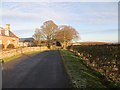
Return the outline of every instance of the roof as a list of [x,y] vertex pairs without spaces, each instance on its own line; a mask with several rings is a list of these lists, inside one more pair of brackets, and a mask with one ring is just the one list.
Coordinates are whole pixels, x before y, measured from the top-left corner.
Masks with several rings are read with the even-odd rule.
[[34,38],[19,38],[19,41],[22,42],[33,42],[34,40]]
[[[13,32],[5,28],[1,27],[0,28],[0,35],[3,36],[15,37],[18,38]],[[6,32],[7,30],[7,34],[6,36]]]

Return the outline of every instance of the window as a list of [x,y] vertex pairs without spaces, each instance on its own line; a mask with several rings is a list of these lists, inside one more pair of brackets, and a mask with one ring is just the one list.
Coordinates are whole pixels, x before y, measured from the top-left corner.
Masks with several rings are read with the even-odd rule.
[[9,36],[9,31],[7,29],[5,32],[5,35]]

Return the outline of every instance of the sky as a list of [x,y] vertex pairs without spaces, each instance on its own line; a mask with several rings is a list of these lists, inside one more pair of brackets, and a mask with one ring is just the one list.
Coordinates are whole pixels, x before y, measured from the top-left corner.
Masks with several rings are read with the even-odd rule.
[[2,22],[0,22],[1,27],[5,27],[5,24],[9,24],[11,25],[11,29],[18,37],[23,38],[32,37],[32,36],[34,33],[36,28],[39,28],[44,22],[48,20],[52,20],[58,25],[69,25],[75,28],[79,33],[80,39],[77,41],[106,41],[104,42],[118,41],[118,2],[38,2],[35,0],[34,1],[36,2],[27,2],[29,1],[23,2],[14,2],[11,0],[7,0],[4,2],[1,3],[3,4],[0,4],[2,14],[0,14],[0,17],[2,17]]

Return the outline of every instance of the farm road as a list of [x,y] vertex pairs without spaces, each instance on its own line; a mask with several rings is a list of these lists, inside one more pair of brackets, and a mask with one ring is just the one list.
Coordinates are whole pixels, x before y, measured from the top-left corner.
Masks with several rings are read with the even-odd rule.
[[20,58],[4,63],[3,67],[4,67],[3,71],[2,80],[2,87],[5,88],[67,88],[68,84],[67,85],[67,80],[64,69],[63,67],[61,58],[59,52],[57,50],[54,50],[50,51],[46,51],[39,53],[27,55],[24,55]]

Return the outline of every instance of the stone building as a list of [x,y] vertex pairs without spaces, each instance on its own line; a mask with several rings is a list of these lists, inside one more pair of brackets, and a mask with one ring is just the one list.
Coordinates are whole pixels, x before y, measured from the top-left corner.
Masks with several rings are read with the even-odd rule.
[[[12,44],[14,47],[15,48],[19,47],[18,46],[19,39],[10,29],[10,24],[6,24],[6,28],[0,27],[0,45],[4,48],[2,49],[7,49],[8,45]],[[1,47],[0,46],[0,48],[1,48]]]

